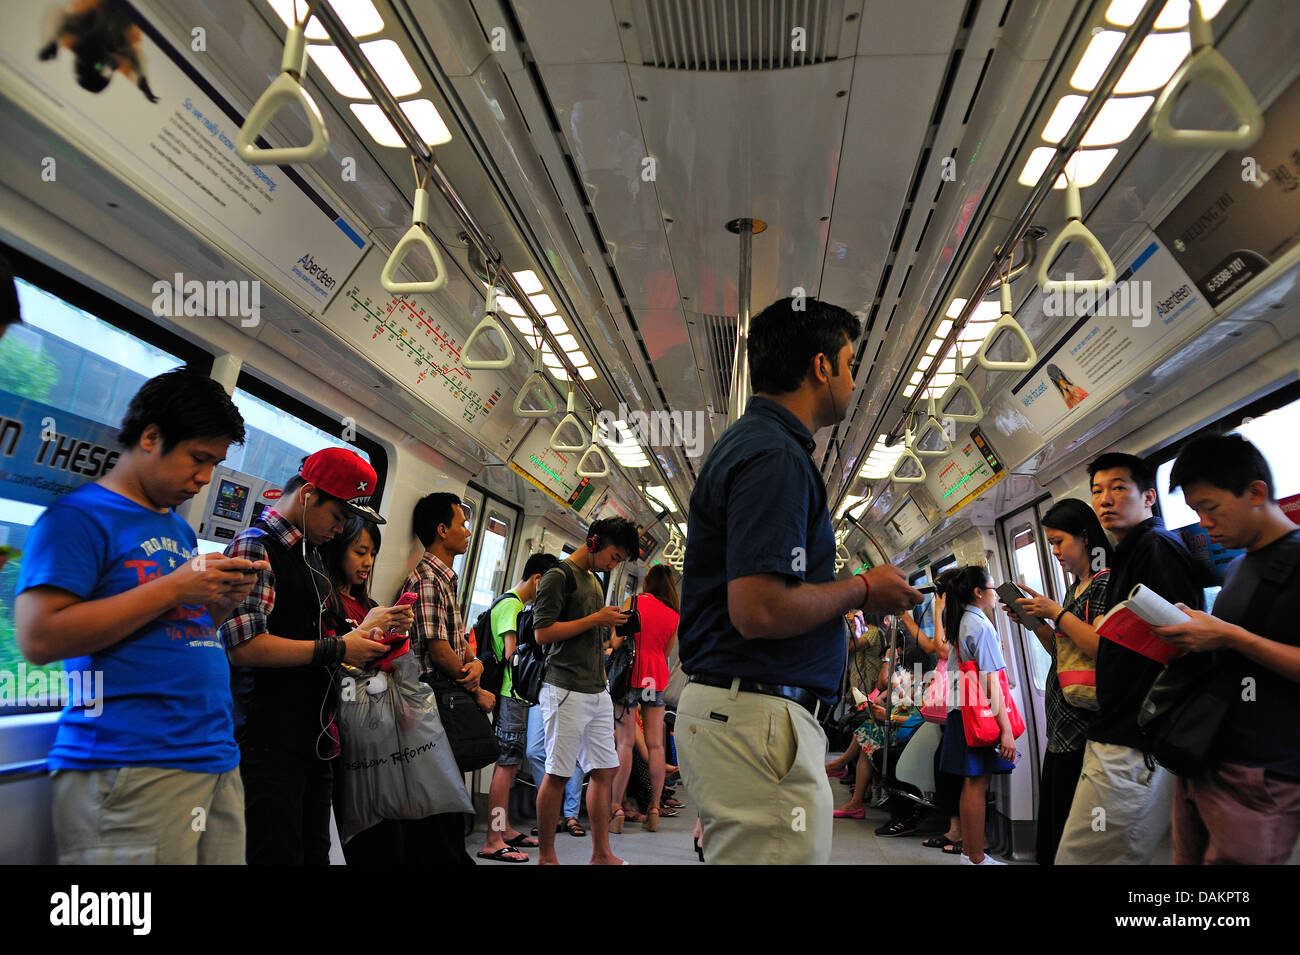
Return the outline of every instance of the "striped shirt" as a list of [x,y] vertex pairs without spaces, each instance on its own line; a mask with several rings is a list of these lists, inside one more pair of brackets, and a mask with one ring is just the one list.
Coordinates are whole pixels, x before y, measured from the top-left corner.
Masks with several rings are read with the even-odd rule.
[[394,599],[394,605],[404,592],[415,592],[419,598],[413,606],[414,622],[409,632],[411,647],[423,673],[436,669],[429,648],[433,641],[446,641],[459,658],[463,659],[467,648],[457,595],[458,574],[430,552],[425,553],[403,583]]

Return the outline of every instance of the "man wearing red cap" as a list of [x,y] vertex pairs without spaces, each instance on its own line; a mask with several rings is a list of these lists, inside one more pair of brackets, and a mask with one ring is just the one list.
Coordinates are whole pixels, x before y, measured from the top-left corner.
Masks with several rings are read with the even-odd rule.
[[249,864],[328,864],[332,766],[337,737],[333,728],[334,690],[330,668],[342,662],[361,667],[386,653],[388,647],[370,638],[388,630],[403,630],[412,623],[409,609],[374,608],[359,628],[339,637],[322,636],[322,610],[331,586],[316,549],[339,533],[350,513],[385,523],[368,504],[376,486],[376,472],[364,459],[349,449],[326,448],[306,458],[299,473],[290,479],[276,508],[269,509],[227,547],[226,555],[268,562],[249,595],[220,629],[232,664],[236,740],[240,747],[247,822],[247,860]]

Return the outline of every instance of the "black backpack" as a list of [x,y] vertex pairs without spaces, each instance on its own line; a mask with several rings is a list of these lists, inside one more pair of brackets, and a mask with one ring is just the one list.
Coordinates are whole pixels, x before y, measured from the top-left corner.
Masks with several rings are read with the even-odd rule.
[[484,668],[479,682],[481,687],[495,695],[499,695],[503,684],[506,661],[496,655],[494,638],[491,626],[491,613],[500,602],[509,597],[517,597],[510,592],[497,597],[489,607],[478,616],[473,628],[476,645],[476,657],[482,663]]
[[[535,634],[532,608],[527,608],[519,615],[516,627],[516,650],[511,662],[513,694],[529,704],[538,704],[550,652],[549,648],[538,643]],[[576,580],[565,563],[561,562],[560,567],[566,578],[565,603],[576,590]]]

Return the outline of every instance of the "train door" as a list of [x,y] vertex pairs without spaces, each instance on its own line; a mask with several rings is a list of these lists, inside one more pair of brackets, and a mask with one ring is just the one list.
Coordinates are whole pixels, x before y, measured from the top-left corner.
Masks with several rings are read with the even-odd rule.
[[[1064,581],[1058,564],[1051,556],[1041,525],[1041,515],[1051,503],[1047,498],[1004,517],[999,523],[999,534],[1005,561],[1006,578],[1057,600],[1063,599]],[[1018,625],[1009,622],[1013,645],[1017,647],[1021,671],[1029,676],[1021,695],[1032,718],[1031,728],[1035,741],[1033,752],[1036,762],[1040,765],[1046,751],[1045,691],[1051,656],[1036,636]],[[1038,769],[1035,765],[1033,775],[1037,781]]]
[[480,613],[489,608],[495,598],[514,582],[506,579],[519,518],[518,510],[490,496],[484,500],[480,494],[480,520],[475,528],[470,569],[465,575],[465,580],[469,581],[467,592],[462,595],[462,601],[468,600],[468,608],[465,615],[466,627],[472,626]]

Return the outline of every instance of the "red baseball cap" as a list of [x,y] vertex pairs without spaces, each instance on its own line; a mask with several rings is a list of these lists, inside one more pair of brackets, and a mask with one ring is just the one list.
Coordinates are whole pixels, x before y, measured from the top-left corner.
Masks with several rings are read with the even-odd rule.
[[377,483],[377,476],[373,467],[355,452],[345,448],[329,447],[309,455],[303,464],[300,474],[303,479],[327,494],[340,499],[350,512],[378,524],[387,523],[369,504]]

